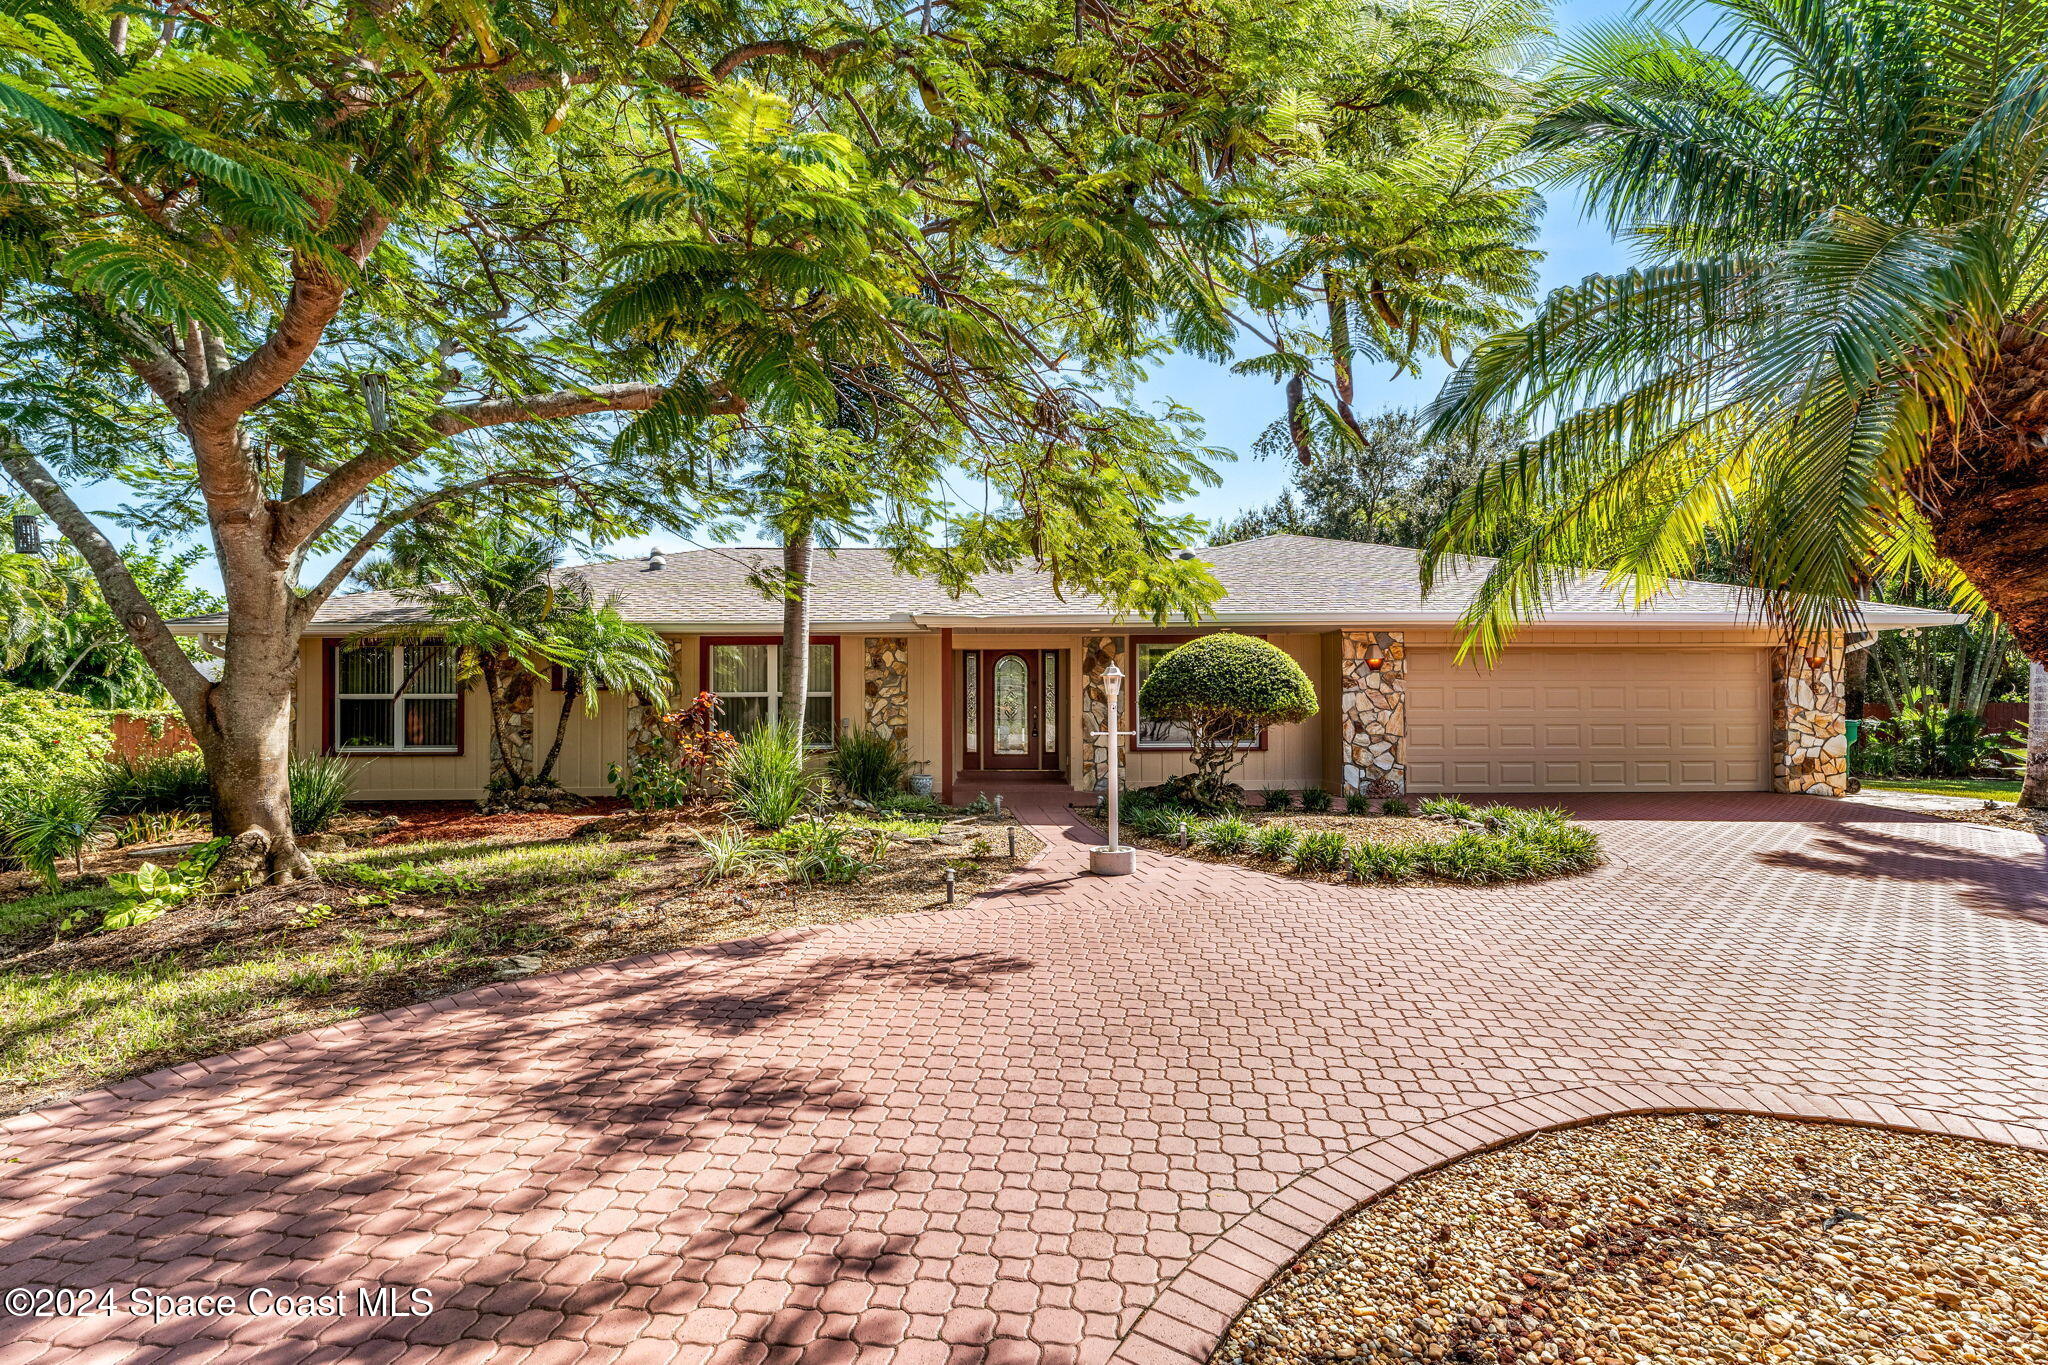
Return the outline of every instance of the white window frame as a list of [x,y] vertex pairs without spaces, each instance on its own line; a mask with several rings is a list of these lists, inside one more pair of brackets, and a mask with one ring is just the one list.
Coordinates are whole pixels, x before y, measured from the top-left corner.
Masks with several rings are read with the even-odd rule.
[[[446,646],[430,644],[408,645],[367,641],[354,644],[339,642],[335,647],[333,713],[334,753],[349,755],[452,755],[461,753],[461,718],[460,691],[428,692],[402,687],[396,694],[349,692],[342,691],[343,653],[382,648],[392,655],[392,679],[402,684],[407,677],[407,650],[415,648],[440,649]],[[409,700],[456,700],[456,743],[448,745],[410,745],[405,742],[405,703]],[[392,732],[395,742],[392,746],[346,745],[343,741],[342,706],[345,701],[381,701],[388,702],[392,712]]]
[[[760,641],[721,641],[707,645],[705,688],[712,688],[715,671],[716,650],[727,648],[764,648],[769,651],[767,669],[768,688],[764,691],[717,691],[721,707],[728,698],[766,698],[766,723],[772,726],[779,723],[781,642],[772,638]],[[832,701],[833,716],[824,740],[806,743],[809,751],[822,752],[833,748],[837,722],[836,696],[839,670],[841,666],[840,649],[837,641],[813,641],[811,649],[826,649],[832,657],[832,684],[822,689],[816,686],[817,671],[813,668],[810,678],[812,684],[807,692],[807,701],[822,697]]]

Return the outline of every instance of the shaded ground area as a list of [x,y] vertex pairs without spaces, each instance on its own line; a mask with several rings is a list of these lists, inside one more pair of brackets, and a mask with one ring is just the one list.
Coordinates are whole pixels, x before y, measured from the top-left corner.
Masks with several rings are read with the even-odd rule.
[[[1478,1123],[1447,1152],[1441,1135],[1474,1114],[1604,1090],[1637,1096],[1688,1085],[1748,1087],[1900,1115],[2002,1122],[2018,1140],[2048,1144],[2048,906],[2040,841],[2015,832],[1801,797],[1591,797],[1568,803],[1599,832],[1611,861],[1588,876],[1493,888],[1335,886],[1147,853],[1139,876],[1107,881],[1080,874],[1090,836],[1046,793],[1019,807],[1054,841],[1047,857],[991,895],[950,911],[869,918],[526,979],[299,1037],[0,1122],[0,1284],[418,1285],[435,1295],[429,1318],[0,1319],[0,1338],[37,1356],[102,1343],[192,1348],[209,1360],[464,1358],[816,1365],[820,1362],[1087,1365],[1203,1359],[1237,1305],[1216,1281],[1185,1290],[1175,1277],[1246,1227],[1269,1228],[1282,1258],[1326,1226],[1285,1212],[1295,1189],[1365,1148],[1433,1133],[1419,1153],[1448,1159],[1498,1135]],[[1216,1327],[1144,1318],[1174,1293],[1224,1307]]]
[[1302,1365],[1306,1362],[1439,1360],[1474,1365],[1556,1361],[1624,1365],[1646,1358],[1880,1364],[1923,1361],[2010,1362],[2048,1360],[2048,1156],[1959,1139],[1732,1115],[1630,1117],[1538,1136],[1410,1181],[1349,1217],[1309,1249],[1244,1312],[1215,1356],[1216,1365]]

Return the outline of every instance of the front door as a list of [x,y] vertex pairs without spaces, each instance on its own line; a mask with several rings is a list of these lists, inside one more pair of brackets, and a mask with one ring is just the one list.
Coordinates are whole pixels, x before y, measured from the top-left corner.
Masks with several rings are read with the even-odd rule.
[[1044,767],[1041,667],[1041,650],[981,650],[980,748],[985,768],[1034,770]]

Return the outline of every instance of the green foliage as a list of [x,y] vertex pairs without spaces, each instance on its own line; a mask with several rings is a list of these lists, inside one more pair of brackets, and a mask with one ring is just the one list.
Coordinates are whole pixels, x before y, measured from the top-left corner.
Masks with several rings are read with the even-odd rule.
[[880,804],[899,791],[907,770],[904,760],[893,740],[886,736],[855,728],[840,734],[826,762],[828,773],[841,790],[849,795],[873,804]]
[[[202,843],[185,854],[174,867],[167,869],[146,860],[135,871],[110,874],[106,885],[113,901],[104,907],[94,932],[108,932],[146,923],[204,892],[211,875],[231,842],[223,837]],[[90,913],[82,908],[66,919],[61,929],[68,933],[84,926]]]
[[288,772],[289,793],[293,831],[298,834],[313,834],[324,830],[343,809],[359,778],[360,765],[342,756],[301,755],[291,759]]
[[[32,604],[25,614],[10,616],[5,572],[0,572],[0,636],[11,642],[11,648],[0,648],[0,660],[8,681],[23,687],[51,689],[82,697],[99,707],[121,710],[138,710],[165,705],[169,699],[153,670],[136,648],[82,559],[66,551],[31,561],[26,593],[15,598]],[[206,552],[197,546],[168,555],[131,544],[121,554],[141,594],[165,617],[200,615],[220,610],[223,599],[210,591],[191,586],[187,577]],[[180,645],[189,657],[201,657],[199,641],[186,639]],[[34,505],[19,501],[4,511],[32,511]]]
[[[1381,802],[1379,813],[1383,816],[1392,817],[1405,817],[1411,815],[1411,807],[1408,801],[1399,797],[1388,797]],[[1347,811],[1349,808],[1349,798],[1347,798]]]
[[1294,866],[1297,870],[1307,873],[1333,872],[1343,865],[1346,855],[1346,840],[1340,832],[1333,830],[1311,830],[1302,834],[1293,851]]
[[1371,840],[1359,840],[1351,844],[1348,853],[1347,866],[1352,876],[1361,881],[1392,882],[1406,880],[1415,875],[1418,864],[1417,845],[1402,843],[1387,843]]
[[857,839],[851,830],[813,821],[800,821],[781,828],[778,832],[759,841],[759,845],[783,853],[788,876],[806,883],[847,884],[859,881],[880,866],[887,847],[886,837],[870,836],[865,849],[856,847]]
[[2031,345],[2048,278],[2036,265],[2048,171],[2034,150],[2048,88],[2048,9],[1858,0],[1714,0],[1697,18],[1707,46],[1647,17],[1595,29],[1568,45],[1548,79],[1533,144],[1583,188],[1590,208],[1643,247],[1643,266],[1555,290],[1527,323],[1477,346],[1435,406],[1436,433],[1471,432],[1490,420],[1529,421],[1543,434],[1462,491],[1428,547],[1425,579],[1471,552],[1496,554],[1464,619],[1469,641],[1491,654],[1568,584],[1558,565],[1591,565],[1629,599],[1645,598],[1714,557],[1799,636],[1854,627],[1864,586],[1904,570],[1997,607],[2035,600],[2034,577],[1990,567],[2016,563],[1986,548],[1968,579],[1936,549],[1936,527],[1949,554],[1996,539],[1968,529],[2014,493],[2000,475],[2032,431],[2035,381],[2006,381]]
[[736,826],[727,825],[712,833],[697,833],[697,842],[707,861],[704,879],[707,884],[738,875],[758,853],[750,837]]
[[1312,785],[1301,790],[1299,796],[1302,810],[1307,813],[1317,814],[1329,812],[1332,805],[1332,795],[1327,789]]
[[1241,853],[1250,847],[1254,831],[1252,824],[1240,816],[1230,816],[1205,822],[1195,828],[1195,836],[1201,846],[1212,852],[1225,855]]
[[907,815],[942,816],[947,813],[946,807],[930,796],[907,792],[901,792],[883,798],[877,803],[882,809]]
[[177,813],[201,813],[211,809],[213,796],[204,758],[197,750],[190,749],[138,757],[120,756],[109,762],[101,774],[100,786],[103,808],[111,816]]
[[1950,708],[1929,689],[1914,689],[1907,694],[1904,706],[1889,720],[1861,722],[1857,743],[1850,748],[1851,769],[1859,775],[1886,778],[1962,778],[1974,775],[1980,768],[2001,762],[2008,744],[2017,739],[2024,754],[2025,734],[2009,736],[1987,732],[1982,715]]
[[1440,795],[1423,799],[1417,807],[1421,815],[1446,817],[1459,820],[1471,820],[1477,818],[1477,810],[1469,803],[1454,796]]
[[0,788],[0,837],[4,837],[7,854],[37,874],[51,891],[59,889],[58,863],[69,860],[82,872],[82,853],[101,816],[98,792],[89,784],[78,786],[36,787],[21,785]]
[[797,724],[761,725],[737,741],[723,761],[734,808],[762,829],[779,830],[817,803],[820,793],[820,777],[806,769],[807,749],[801,729]]
[[1365,815],[1371,812],[1372,800],[1367,794],[1360,792],[1347,792],[1343,799],[1343,810],[1348,815]]
[[1273,823],[1259,826],[1252,838],[1252,850],[1259,857],[1275,861],[1283,860],[1293,853],[1300,836],[1296,830],[1285,824]]
[[40,788],[93,786],[111,748],[111,734],[103,716],[78,699],[47,691],[31,691],[0,681],[0,788],[23,786]]
[[1301,667],[1284,651],[1263,640],[1227,632],[1200,637],[1174,649],[1147,670],[1140,688],[1139,709],[1148,718],[1173,722],[1185,731],[1191,748],[1191,790],[1210,801],[1221,800],[1229,772],[1243,757],[1244,749],[1266,726],[1304,721],[1319,709],[1314,687]]
[[1295,793],[1290,788],[1272,787],[1263,790],[1260,795],[1262,809],[1269,812],[1284,812],[1292,809],[1295,802]]

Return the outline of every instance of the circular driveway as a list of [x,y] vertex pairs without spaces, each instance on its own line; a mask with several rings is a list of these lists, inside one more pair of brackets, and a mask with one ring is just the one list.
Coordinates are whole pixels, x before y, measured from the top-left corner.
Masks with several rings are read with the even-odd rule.
[[[260,1047],[0,1122],[0,1287],[121,1288],[115,1313],[0,1317],[0,1365],[79,1347],[79,1359],[568,1361],[1167,1362],[1200,1358],[1243,1298],[1330,1218],[1392,1180],[1517,1133],[1615,1110],[1710,1106],[1888,1122],[2048,1147],[2048,875],[2035,837],[1846,802],[1763,796],[1585,797],[1568,802],[1603,833],[1611,863],[1586,877],[1500,889],[1330,887],[1147,854],[1141,877],[1089,880],[1061,806],[1024,807],[1054,841],[1040,865],[962,909],[789,933],[495,987]],[[126,1287],[238,1296],[236,1312],[133,1317]],[[251,1315],[255,1290],[338,1303],[341,1311]]]

